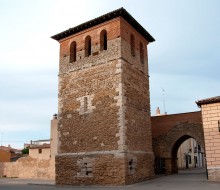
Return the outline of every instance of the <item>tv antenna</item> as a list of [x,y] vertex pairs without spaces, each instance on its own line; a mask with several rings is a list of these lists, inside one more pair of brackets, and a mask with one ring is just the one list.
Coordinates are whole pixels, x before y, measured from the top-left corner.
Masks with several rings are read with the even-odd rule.
[[164,112],[165,116],[167,114],[166,109],[165,95],[165,91],[162,87],[161,89],[162,91],[162,95],[163,99],[162,97],[163,101]]
[[3,137],[4,133],[2,131],[1,133],[1,145],[2,147]]

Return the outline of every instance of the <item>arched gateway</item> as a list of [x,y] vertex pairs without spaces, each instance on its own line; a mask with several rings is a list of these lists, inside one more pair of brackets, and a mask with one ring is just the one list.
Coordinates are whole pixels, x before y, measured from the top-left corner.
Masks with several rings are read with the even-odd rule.
[[189,113],[177,114],[169,115],[165,115],[155,116],[151,118],[152,126],[153,149],[155,156],[156,161],[160,160],[160,165],[163,165],[164,169],[163,171],[167,174],[178,173],[177,162],[177,153],[178,149],[183,142],[190,138],[194,138],[204,149],[204,136],[202,124],[201,112],[191,112]]

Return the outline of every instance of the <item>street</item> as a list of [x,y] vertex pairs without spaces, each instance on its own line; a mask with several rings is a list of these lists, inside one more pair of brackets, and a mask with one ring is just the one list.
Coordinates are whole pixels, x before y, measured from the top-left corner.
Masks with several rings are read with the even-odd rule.
[[132,185],[116,187],[100,186],[55,186],[53,182],[49,181],[42,181],[42,182],[38,180],[34,181],[34,180],[11,179],[0,178],[0,190],[50,190],[54,189],[61,190],[78,189],[82,190],[95,189],[103,190],[101,189],[110,189],[108,190],[114,189],[145,190],[177,190],[175,189],[182,190],[210,190],[208,189],[216,190],[220,190],[220,182],[210,182],[206,180],[206,174],[204,169],[196,169],[190,170],[180,171],[179,174],[176,174],[168,176],[163,176],[150,180],[144,182],[138,183]]

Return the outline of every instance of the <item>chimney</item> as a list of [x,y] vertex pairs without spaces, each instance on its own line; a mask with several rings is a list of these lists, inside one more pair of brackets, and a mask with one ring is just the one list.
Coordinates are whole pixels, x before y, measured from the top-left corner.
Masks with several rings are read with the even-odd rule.
[[156,115],[161,115],[160,110],[160,108],[158,106],[156,110]]
[[53,119],[57,119],[58,114],[57,116],[56,112],[53,116]]

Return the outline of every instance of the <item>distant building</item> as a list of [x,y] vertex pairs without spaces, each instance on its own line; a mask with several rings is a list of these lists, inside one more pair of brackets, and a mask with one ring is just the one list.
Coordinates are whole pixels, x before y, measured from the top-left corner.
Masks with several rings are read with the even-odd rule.
[[55,178],[55,156],[57,152],[57,118],[55,114],[53,118],[51,121],[51,135],[50,139],[48,139],[33,141],[32,140],[30,144],[24,144],[24,147],[28,148],[29,146],[29,156],[28,156],[18,159],[15,163],[9,162],[10,153],[11,155],[10,151],[9,151],[5,153],[4,151],[4,157],[1,156],[2,151],[0,151],[0,156],[2,159],[3,157],[5,162],[0,163],[0,177],[4,176],[5,177],[27,178],[38,179],[50,179],[54,180]]
[[49,159],[51,158],[50,149],[50,144],[47,144],[45,143],[41,145],[34,145],[29,148],[29,156],[33,158],[44,159]]
[[15,161],[22,156],[21,150],[16,149],[12,148],[9,144],[8,147],[4,146],[0,146],[0,162],[10,162]]
[[179,148],[177,156],[178,156],[178,168],[180,169],[195,168],[199,167],[203,167],[205,166],[204,159],[204,152],[200,145],[199,145],[195,139],[191,138],[183,142]]
[[29,146],[29,156],[33,158],[46,159],[54,158],[57,152],[57,121],[58,123],[56,113],[51,121],[50,139],[48,139],[32,141],[31,142]]

